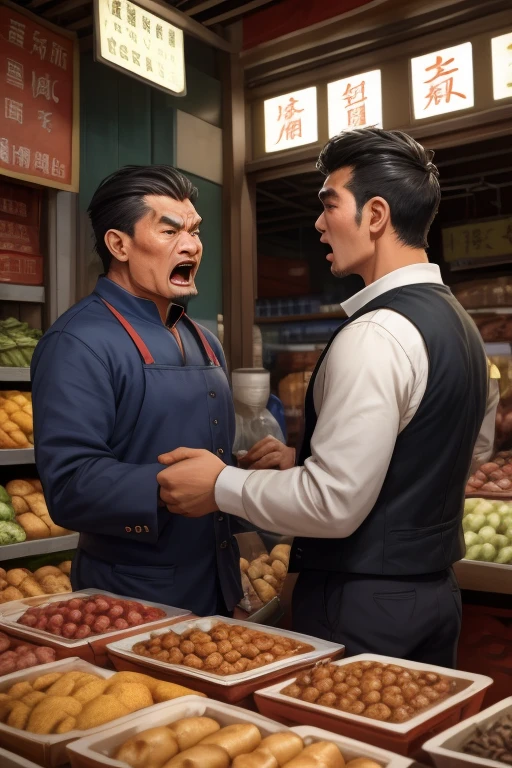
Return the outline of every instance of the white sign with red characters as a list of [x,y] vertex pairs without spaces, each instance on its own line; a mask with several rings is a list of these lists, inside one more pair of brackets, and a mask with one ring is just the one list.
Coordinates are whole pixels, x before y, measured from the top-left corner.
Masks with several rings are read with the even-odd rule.
[[512,98],[512,32],[508,33],[492,39],[491,43],[492,49],[493,91],[494,100],[498,100],[506,98]]
[[473,107],[474,101],[472,45],[469,41],[462,44],[411,59],[411,73],[413,97],[414,115],[415,120],[429,118]]
[[311,87],[264,101],[265,137],[265,148],[267,153],[294,148],[318,141],[317,108],[317,87]]
[[380,69],[368,72],[339,80],[328,84],[328,107],[329,137],[334,136],[342,131],[365,127],[382,127],[382,104],[381,73]]

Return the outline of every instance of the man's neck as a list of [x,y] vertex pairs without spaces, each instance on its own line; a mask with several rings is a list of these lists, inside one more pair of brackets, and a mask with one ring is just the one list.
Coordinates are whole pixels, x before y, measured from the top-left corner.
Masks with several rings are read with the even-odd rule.
[[121,287],[129,293],[139,298],[151,301],[155,304],[163,324],[166,323],[169,305],[170,303],[168,299],[164,297],[154,295],[141,289],[134,287],[128,277],[121,273],[115,270],[111,270],[107,273],[106,277]]
[[428,257],[425,251],[421,249],[417,249],[402,247],[396,250],[379,253],[361,269],[359,273],[367,286],[375,282],[388,274],[402,268],[418,264],[425,264],[429,263]]

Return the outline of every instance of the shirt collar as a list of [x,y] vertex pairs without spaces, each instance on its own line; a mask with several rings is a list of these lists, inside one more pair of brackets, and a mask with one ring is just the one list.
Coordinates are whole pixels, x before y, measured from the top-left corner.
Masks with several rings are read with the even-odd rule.
[[443,283],[438,265],[429,263],[419,263],[400,268],[391,272],[363,289],[340,305],[349,318],[367,304],[390,290],[410,285],[425,283],[442,285]]
[[[135,296],[119,285],[105,276],[99,277],[94,291],[97,295],[109,302],[121,315],[130,315],[149,322],[163,326],[156,304],[151,300]],[[185,312],[181,306],[174,304],[170,304],[168,312],[167,323],[168,327],[174,327]]]

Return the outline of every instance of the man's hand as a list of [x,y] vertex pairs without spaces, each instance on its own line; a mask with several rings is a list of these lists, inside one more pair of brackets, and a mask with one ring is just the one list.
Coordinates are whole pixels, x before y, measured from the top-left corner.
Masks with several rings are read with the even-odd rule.
[[261,469],[289,469],[295,466],[295,449],[288,447],[283,443],[277,439],[271,436],[267,437],[255,444],[248,453],[238,460],[241,468],[254,470]]
[[160,492],[160,497],[170,512],[192,518],[201,517],[218,510],[215,500],[214,488],[217,478],[226,465],[209,451],[184,448],[180,448],[158,457],[158,462],[168,466],[157,475],[157,480],[161,487]]

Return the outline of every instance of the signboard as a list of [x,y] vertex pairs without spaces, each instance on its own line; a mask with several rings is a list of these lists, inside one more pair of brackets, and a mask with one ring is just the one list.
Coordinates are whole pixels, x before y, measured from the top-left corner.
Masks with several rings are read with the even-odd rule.
[[9,3],[1,3],[0,8],[0,151],[0,174],[70,191],[78,191],[78,55],[75,36],[47,23]]
[[472,44],[468,42],[411,59],[411,75],[414,116],[416,120],[430,118],[473,107],[474,102]]
[[315,86],[267,100],[264,103],[265,133],[265,147],[267,153],[294,148],[318,141],[317,106],[317,90]]
[[369,126],[382,128],[382,106],[381,73],[380,69],[368,72],[339,80],[328,84],[328,108],[329,136],[331,137],[345,130]]
[[24,186],[6,181],[0,180],[0,251],[4,251],[35,256],[40,255],[40,225],[41,191],[32,187]]
[[183,31],[132,2],[125,0],[95,0],[95,56],[96,60],[123,71],[160,89],[177,96],[186,96],[184,45]]
[[512,256],[512,216],[488,219],[452,227],[443,228],[442,232],[443,242],[443,257],[452,269],[464,269],[486,265],[498,264],[510,261]]
[[493,38],[491,42],[492,56],[493,86],[493,92],[494,100],[498,100],[506,98],[512,98],[512,32]]

